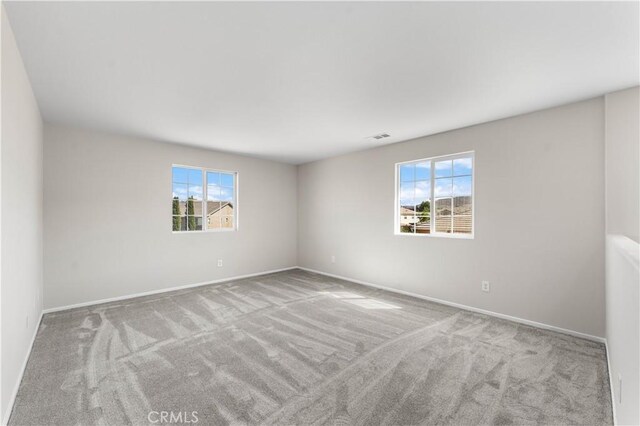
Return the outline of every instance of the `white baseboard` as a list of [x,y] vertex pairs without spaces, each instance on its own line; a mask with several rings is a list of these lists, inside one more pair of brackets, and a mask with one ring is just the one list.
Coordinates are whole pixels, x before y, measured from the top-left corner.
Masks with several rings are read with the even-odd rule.
[[231,281],[247,278],[290,270],[299,268],[295,266],[291,267],[283,268],[236,276],[203,282],[172,287],[121,296],[96,300],[69,305],[45,309],[43,312],[45,314],[83,307],[130,299],[157,294],[203,286],[212,284],[216,284]]
[[521,318],[499,313],[461,304],[414,293],[392,288],[333,274],[299,266],[298,268],[302,270],[352,282],[363,285],[421,299],[465,310],[483,314],[527,325],[573,336],[601,343],[605,343],[606,339],[596,336],[558,327]]
[[607,361],[607,365],[609,378],[610,388],[611,402],[612,406],[613,422],[614,426],[618,424],[616,416],[616,405],[614,390],[613,392],[614,386],[612,372],[611,367],[609,351],[608,344],[607,340],[605,338],[605,346]]
[[27,364],[33,348],[35,341],[44,313],[45,312],[41,312],[33,334],[31,340],[30,344],[20,370],[18,378],[15,385],[1,423],[2,425],[6,425],[9,420],[22,379],[26,369]]

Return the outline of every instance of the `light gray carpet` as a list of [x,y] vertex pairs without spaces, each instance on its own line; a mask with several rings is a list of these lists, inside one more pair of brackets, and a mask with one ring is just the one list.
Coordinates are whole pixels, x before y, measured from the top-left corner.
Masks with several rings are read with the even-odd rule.
[[[149,412],[171,411],[193,421],[192,412],[197,412],[198,424],[341,424],[375,425],[380,424],[611,424],[612,416],[604,345],[444,306],[298,270],[44,315],[10,421],[10,425],[149,424]],[[151,421],[159,420],[159,414],[152,414]]]

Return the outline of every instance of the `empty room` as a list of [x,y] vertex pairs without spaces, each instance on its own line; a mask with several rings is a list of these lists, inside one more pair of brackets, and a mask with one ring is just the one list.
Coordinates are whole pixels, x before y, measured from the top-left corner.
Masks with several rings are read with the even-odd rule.
[[0,424],[18,426],[60,425],[639,425],[640,409],[640,2],[361,2],[1,1],[0,230]]

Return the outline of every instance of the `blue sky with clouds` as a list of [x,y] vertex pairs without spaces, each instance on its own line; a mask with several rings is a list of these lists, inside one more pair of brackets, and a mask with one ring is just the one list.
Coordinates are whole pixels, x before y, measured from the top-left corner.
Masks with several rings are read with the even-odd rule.
[[[435,198],[444,197],[472,195],[472,158],[468,157],[452,160],[434,161],[435,167],[434,173],[435,179],[434,192]],[[400,205],[416,205],[431,198],[431,161],[405,164],[400,166]]]
[[[181,200],[185,200],[192,196],[196,200],[203,200],[204,195],[203,186],[203,171],[198,169],[194,169],[179,167],[173,167],[173,197],[177,197]],[[207,201],[233,201],[234,187],[234,175],[230,173],[214,172],[206,172],[207,188]]]

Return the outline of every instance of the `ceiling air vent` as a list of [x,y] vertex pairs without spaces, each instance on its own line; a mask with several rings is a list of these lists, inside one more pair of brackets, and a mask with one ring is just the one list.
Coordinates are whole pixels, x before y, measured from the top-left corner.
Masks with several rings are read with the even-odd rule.
[[386,133],[382,133],[369,137],[372,139],[379,140],[390,137],[390,135]]

